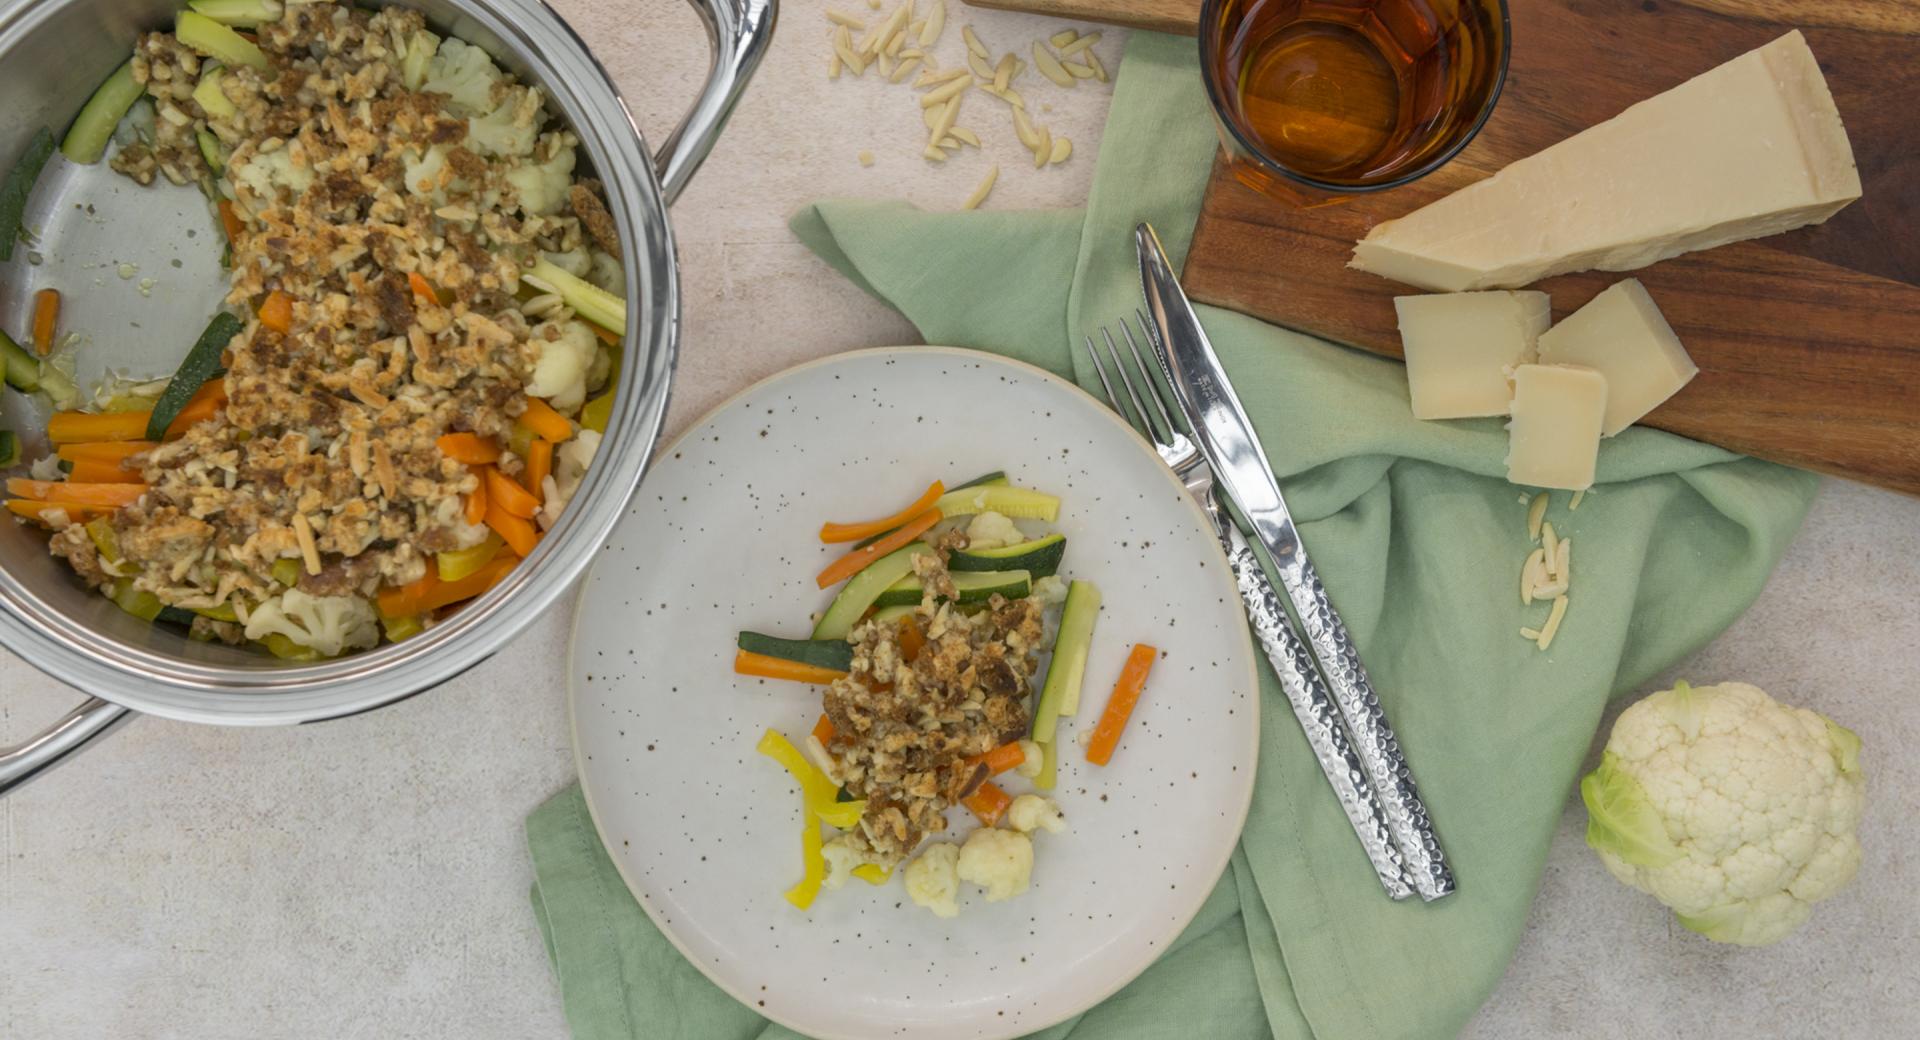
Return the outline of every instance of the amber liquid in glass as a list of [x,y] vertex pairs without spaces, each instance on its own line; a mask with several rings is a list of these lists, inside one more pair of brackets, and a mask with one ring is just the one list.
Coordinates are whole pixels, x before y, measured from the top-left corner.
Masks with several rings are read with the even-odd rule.
[[1224,6],[1215,82],[1232,85],[1230,118],[1254,146],[1286,169],[1319,181],[1350,185],[1377,183],[1415,167],[1471,129],[1453,124],[1476,119],[1488,76],[1498,76],[1499,50],[1478,37],[1498,7],[1469,0],[1227,0]]

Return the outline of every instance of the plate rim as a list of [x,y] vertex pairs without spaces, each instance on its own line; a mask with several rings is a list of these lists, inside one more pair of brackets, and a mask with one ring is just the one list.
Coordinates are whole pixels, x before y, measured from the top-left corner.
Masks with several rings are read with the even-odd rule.
[[[954,346],[912,345],[861,348],[828,354],[774,372],[725,397],[655,449],[655,460],[677,450],[712,420],[747,397],[804,372],[867,357],[935,354],[999,364],[1057,385],[1094,406],[1094,411],[1125,433],[1132,443],[1158,466],[1197,526],[1206,531],[1208,522],[1202,510],[1148,442],[1125,419],[1072,380],[1025,361],[985,351]],[[575,773],[595,833],[629,895],[677,953],[718,989],[751,1011],[798,1034],[821,1040],[866,1040],[861,1034],[811,1029],[758,1005],[713,972],[688,950],[678,934],[640,895],[637,884],[612,850],[586,774],[579,729],[578,645],[583,604],[600,552],[580,576],[566,646],[566,695],[569,737]],[[1157,963],[1191,923],[1231,866],[1250,812],[1258,770],[1262,711],[1257,662],[1250,628],[1242,622],[1233,641],[1245,663],[1250,722],[1245,738],[1251,746],[1250,765],[1234,815],[1234,839],[1211,874],[1214,882],[1178,916],[1177,926],[1156,933],[1148,958],[1114,981],[1097,985],[1091,1000],[1076,1001],[1050,1021],[1017,1026],[1010,1031],[982,1030],[976,1040],[1009,1040],[1051,1027],[1102,1004]],[[1203,539],[1220,579],[1238,601],[1238,587],[1230,582],[1231,565],[1216,538]]]

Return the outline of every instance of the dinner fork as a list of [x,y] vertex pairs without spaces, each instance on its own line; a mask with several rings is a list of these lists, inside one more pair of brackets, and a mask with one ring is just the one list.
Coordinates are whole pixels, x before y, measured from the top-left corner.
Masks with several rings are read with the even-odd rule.
[[[1255,553],[1222,507],[1213,487],[1213,471],[1196,444],[1181,429],[1163,395],[1166,391],[1145,362],[1126,318],[1117,323],[1132,361],[1131,372],[1109,327],[1099,328],[1113,370],[1111,376],[1092,335],[1083,342],[1109,406],[1150,443],[1201,508],[1224,548],[1253,632],[1279,678],[1283,690],[1319,764],[1349,820],[1385,891],[1397,901],[1414,892],[1406,861],[1392,837],[1387,818],[1351,742],[1329,690],[1304,642],[1300,639]],[[1144,316],[1134,315],[1143,331],[1148,327]],[[1124,390],[1124,395],[1115,392],[1114,378]]]

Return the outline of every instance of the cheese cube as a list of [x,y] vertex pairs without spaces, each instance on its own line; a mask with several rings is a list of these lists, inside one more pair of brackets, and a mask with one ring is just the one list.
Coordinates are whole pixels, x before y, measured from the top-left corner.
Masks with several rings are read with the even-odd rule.
[[1507,478],[1512,484],[1582,491],[1593,483],[1608,391],[1606,378],[1593,369],[1576,366],[1532,364],[1515,368]]
[[1793,31],[1537,153],[1404,217],[1379,224],[1356,246],[1350,266],[1422,288],[1447,291],[1523,286],[1556,274],[1593,269],[1625,272],[1680,254],[1822,222],[1862,193],[1845,128],[1816,61],[1800,32]]
[[1542,364],[1586,366],[1600,371],[1607,381],[1607,403],[1602,435],[1610,437],[1631,425],[1674,394],[1699,372],[1654,301],[1637,279],[1626,279],[1609,287],[1584,306],[1539,337],[1538,352]]
[[1536,340],[1550,323],[1550,299],[1544,292],[1489,291],[1483,292],[1395,297],[1414,416],[1425,420],[1507,415],[1511,396],[1507,370],[1534,360]]

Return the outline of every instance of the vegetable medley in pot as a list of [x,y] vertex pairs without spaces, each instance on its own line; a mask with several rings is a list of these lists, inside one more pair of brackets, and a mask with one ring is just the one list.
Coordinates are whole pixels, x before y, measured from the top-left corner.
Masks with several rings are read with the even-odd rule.
[[[88,409],[57,412],[47,430],[56,452],[35,466],[34,479],[8,481],[10,511],[54,530],[49,547],[85,581],[142,618],[186,624],[195,638],[256,642],[283,658],[324,658],[417,634],[453,605],[482,593],[531,553],[581,482],[607,421],[626,318],[618,238],[595,181],[574,178],[577,138],[549,112],[539,87],[515,81],[478,48],[428,31],[418,11],[270,0],[201,0],[167,33],[149,33],[76,121],[62,149],[77,159],[98,159],[116,131],[126,142],[110,158],[111,167],[145,184],[157,177],[204,187],[229,241],[232,314],[218,315],[171,380]],[[22,372],[57,374],[58,358],[27,358]]]

